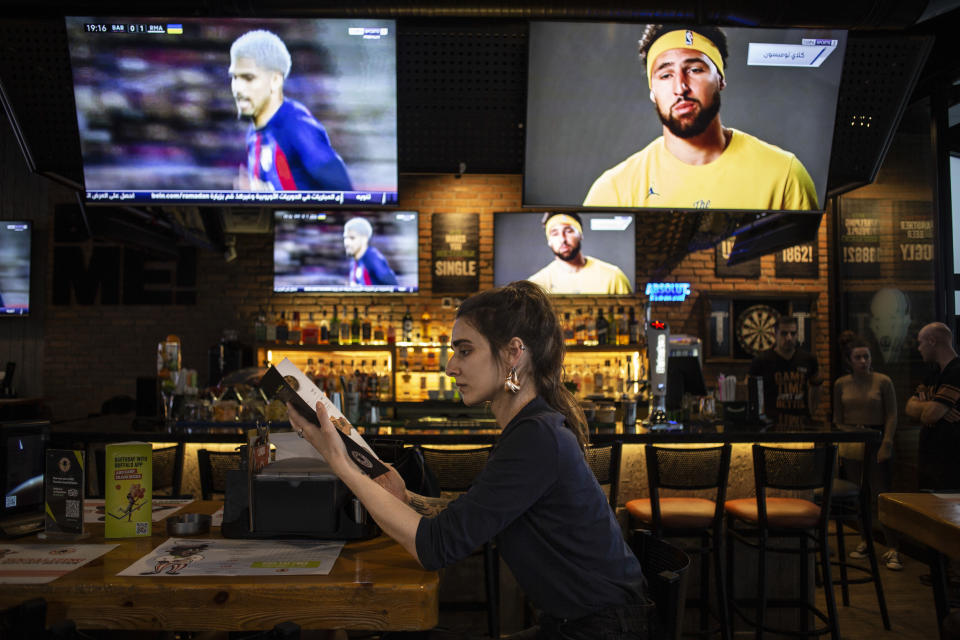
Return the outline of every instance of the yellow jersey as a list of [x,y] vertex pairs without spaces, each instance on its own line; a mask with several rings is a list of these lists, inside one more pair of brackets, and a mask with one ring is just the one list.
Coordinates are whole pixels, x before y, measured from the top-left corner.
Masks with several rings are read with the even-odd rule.
[[628,294],[632,292],[629,280],[620,268],[614,265],[585,255],[586,264],[581,268],[575,269],[563,261],[556,259],[529,278],[530,281],[541,286],[549,293],[562,294],[607,294],[611,295]]
[[818,201],[813,181],[803,165],[794,154],[738,130],[732,129],[732,137],[727,147],[717,159],[705,165],[691,165],[684,163],[668,151],[662,136],[651,142],[648,146],[602,174],[593,184],[584,201],[585,206],[641,207],[652,208],[780,210],[818,210]]

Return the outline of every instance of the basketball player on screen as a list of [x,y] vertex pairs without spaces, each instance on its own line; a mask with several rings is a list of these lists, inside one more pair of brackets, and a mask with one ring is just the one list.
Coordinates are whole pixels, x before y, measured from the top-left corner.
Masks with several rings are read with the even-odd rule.
[[344,224],[343,239],[345,251],[351,259],[348,281],[349,286],[392,285],[397,285],[398,281],[394,271],[390,267],[386,259],[378,249],[369,245],[373,232],[372,227],[368,220],[358,217],[353,217]]
[[230,50],[230,65],[231,87],[239,118],[249,118],[252,122],[246,137],[247,160],[245,166],[241,166],[235,188],[247,191],[350,191],[352,187],[344,162],[333,148],[325,129],[302,103],[284,97],[283,84],[291,69],[291,57],[283,41],[274,33],[264,30],[253,30],[235,39]]
[[662,123],[663,134],[643,149],[602,174],[592,185],[584,201],[585,206],[791,210],[817,210],[818,204],[815,187],[807,171],[795,155],[739,130],[723,126],[720,118],[721,92],[727,85],[725,65],[728,54],[726,36],[719,28],[708,26],[691,27],[653,24],[648,25],[639,43],[640,61],[645,62],[651,99]]
[[614,265],[584,254],[582,250],[583,231],[581,218],[575,213],[554,213],[547,212],[542,218],[548,245],[556,258],[549,264],[531,276],[529,280],[539,285],[550,293],[561,294],[628,294],[632,292],[629,280],[620,268]]

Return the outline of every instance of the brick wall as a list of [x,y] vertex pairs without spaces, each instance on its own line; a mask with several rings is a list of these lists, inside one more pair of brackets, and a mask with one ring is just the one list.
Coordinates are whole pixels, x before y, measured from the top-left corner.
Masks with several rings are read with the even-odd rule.
[[[197,369],[202,383],[208,377],[207,350],[219,340],[223,329],[238,329],[241,341],[252,345],[254,321],[259,310],[301,311],[301,317],[336,305],[360,308],[366,314],[389,316],[397,323],[408,305],[417,319],[425,308],[443,327],[452,325],[453,307],[442,307],[443,295],[432,295],[429,265],[432,214],[474,212],[479,214],[480,235],[479,278],[481,290],[493,285],[493,212],[520,209],[522,177],[518,175],[467,175],[458,178],[452,175],[410,175],[401,177],[402,208],[420,211],[420,295],[297,295],[272,293],[272,235],[237,235],[237,259],[229,263],[212,251],[201,251],[198,255],[196,304],[188,306],[110,305],[47,305],[44,390],[56,420],[80,418],[99,411],[102,402],[115,395],[135,395],[135,378],[155,374],[156,343],[169,333],[176,333],[182,341],[184,366]],[[705,335],[705,316],[701,296],[704,292],[769,293],[813,292],[819,295],[816,311],[817,322],[825,327],[828,316],[826,226],[820,229],[820,279],[796,281],[773,278],[774,256],[763,257],[761,279],[717,278],[714,274],[714,249],[697,252],[684,259],[664,280],[693,282],[693,294],[685,303],[656,303],[653,313],[669,321],[674,332]],[[829,362],[826,330],[817,330],[815,345],[821,364]],[[556,302],[565,309],[593,306],[596,300],[585,306],[583,298],[559,297]],[[745,374],[746,362],[725,365],[725,373]],[[638,289],[645,280],[645,274],[637,274]],[[634,304],[639,307],[646,298],[636,295]],[[717,372],[707,369],[708,381]],[[623,304],[621,297],[609,301]]]

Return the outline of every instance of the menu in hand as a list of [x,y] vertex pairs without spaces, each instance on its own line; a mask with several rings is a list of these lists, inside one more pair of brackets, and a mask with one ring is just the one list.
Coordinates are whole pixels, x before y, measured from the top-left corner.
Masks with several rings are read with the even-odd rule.
[[318,401],[322,403],[345,445],[349,455],[361,470],[371,478],[375,478],[387,472],[388,468],[380,461],[357,431],[321,390],[298,368],[286,358],[275,366],[271,366],[262,378],[259,386],[268,397],[276,397],[291,404],[301,416],[319,427],[319,422],[314,409]]

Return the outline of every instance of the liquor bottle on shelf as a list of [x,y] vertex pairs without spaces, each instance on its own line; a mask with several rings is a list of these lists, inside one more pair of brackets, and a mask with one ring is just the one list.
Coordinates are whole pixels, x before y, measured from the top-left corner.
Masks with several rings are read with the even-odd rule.
[[619,326],[618,335],[618,345],[629,345],[629,323],[628,316],[624,314],[624,306],[618,306],[618,313]]
[[297,345],[301,344],[302,330],[300,320],[300,311],[293,311],[288,333],[288,341],[290,344]]
[[258,314],[255,323],[255,341],[259,343],[266,341],[266,315],[262,307],[259,307]]
[[584,344],[594,345],[597,344],[597,334],[596,319],[592,313],[588,308],[585,319],[586,329]]
[[369,315],[365,315],[361,323],[361,342],[364,344],[371,344],[373,341],[373,324]]
[[581,371],[578,365],[574,364],[572,369],[571,376],[571,380],[573,383],[576,390],[573,394],[578,397],[583,397],[582,379]]
[[333,345],[339,345],[340,328],[341,324],[338,315],[337,305],[334,305],[333,310],[333,316],[329,326],[328,344]]
[[608,319],[609,327],[607,345],[617,345],[619,342],[619,328],[620,330],[619,318],[615,315],[614,310],[615,309],[612,304],[609,308]]
[[276,323],[272,317],[268,317],[265,322],[266,322],[265,331],[265,340],[268,342],[275,342],[277,338],[276,337]]
[[573,322],[570,316],[570,312],[564,312],[563,324],[564,340],[566,346],[576,345],[576,341]]
[[601,367],[597,365],[593,372],[594,379],[593,386],[595,394],[602,394],[604,389],[605,380],[603,371]]
[[351,343],[356,345],[361,344],[362,332],[362,324],[358,314],[358,308],[354,306],[353,313],[353,317],[350,324],[350,329]]
[[386,325],[386,342],[388,345],[392,345],[396,344],[396,328],[393,322],[393,317],[392,312],[388,317]]
[[342,345],[346,345],[351,344],[351,336],[352,332],[351,327],[351,323],[348,317],[347,307],[344,305],[342,312],[342,318],[340,326],[340,332],[339,343]]
[[628,344],[633,345],[639,344],[640,340],[640,325],[635,316],[635,310],[633,306],[629,307],[628,332]]
[[378,384],[377,388],[380,401],[389,402],[392,398],[392,373],[389,364],[389,360],[384,360],[383,365],[379,372]]
[[422,342],[431,342],[431,317],[426,307],[420,317],[421,325],[420,333]]
[[582,395],[585,397],[592,395],[594,392],[594,375],[588,363],[584,363],[581,375],[581,385]]
[[371,339],[373,344],[386,344],[386,337],[383,323],[382,322],[382,315],[378,314],[376,318],[376,322],[373,326]]
[[586,339],[586,326],[581,309],[577,309],[576,316],[574,323],[575,341],[577,345],[583,345]]
[[602,307],[598,307],[597,316],[595,323],[596,329],[597,341],[599,345],[604,345],[608,344],[608,336],[609,324],[606,318],[604,317]]
[[314,314],[311,310],[308,314],[307,320],[303,325],[301,331],[301,342],[305,345],[315,345],[319,343],[319,328],[314,318]]
[[276,326],[276,341],[280,343],[287,343],[289,336],[289,327],[286,321],[284,311],[280,311],[278,320]]
[[413,319],[408,305],[402,319],[402,341],[408,343],[413,340]]
[[327,317],[327,313],[325,309],[321,312],[321,319],[319,327],[318,343],[324,345],[329,344],[330,326]]

